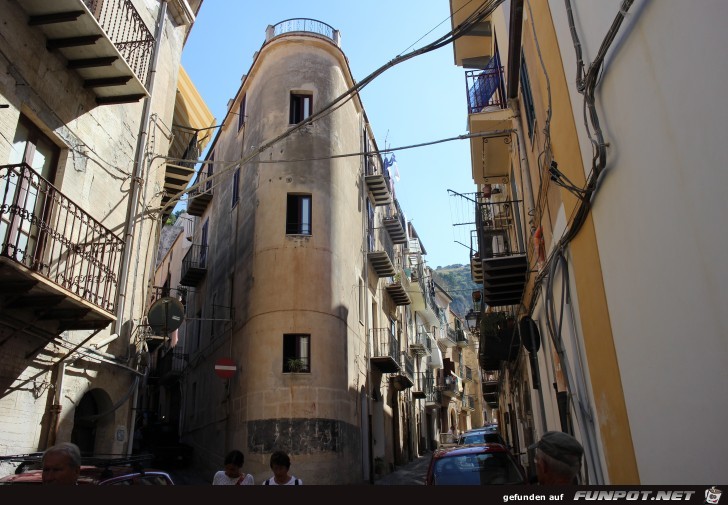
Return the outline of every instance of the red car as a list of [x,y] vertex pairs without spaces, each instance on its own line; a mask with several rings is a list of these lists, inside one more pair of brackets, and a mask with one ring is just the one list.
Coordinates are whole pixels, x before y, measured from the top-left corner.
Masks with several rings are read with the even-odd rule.
[[[137,457],[112,459],[106,464],[88,464],[82,465],[80,475],[77,481],[79,485],[174,485],[172,478],[165,472],[152,469],[143,469]],[[25,457],[3,457],[2,460],[13,461],[21,461],[16,473],[0,478],[0,485],[42,485],[42,471],[39,467],[42,452]]]
[[527,483],[526,476],[515,458],[503,445],[491,443],[463,446],[452,446],[436,450],[433,454],[429,465],[425,481],[425,485],[521,485]]

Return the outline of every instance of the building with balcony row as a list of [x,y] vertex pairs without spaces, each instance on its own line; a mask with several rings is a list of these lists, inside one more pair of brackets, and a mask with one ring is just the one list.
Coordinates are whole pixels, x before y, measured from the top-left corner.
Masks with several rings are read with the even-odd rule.
[[[189,154],[204,147],[204,128],[213,125],[213,119],[180,65],[180,55],[202,0],[79,0],[27,1],[3,0],[0,30],[0,243],[0,382],[0,454],[25,454],[40,451],[60,440],[77,442],[84,455],[130,453],[135,426],[135,395],[146,377],[146,293],[161,223],[171,211],[164,202],[187,185],[193,172]],[[0,473],[12,472],[3,464]]]
[[[469,121],[472,177],[477,186],[471,263],[473,280],[480,284],[479,355],[486,403],[496,407],[503,434],[533,473],[533,453],[525,449],[549,429],[573,433],[585,448],[581,481],[591,484],[643,484],[711,482],[721,478],[728,465],[728,448],[721,419],[726,415],[723,389],[727,381],[726,319],[720,308],[728,304],[728,270],[721,256],[728,243],[720,228],[728,207],[722,192],[728,185],[724,151],[726,103],[721,96],[727,68],[725,52],[711,50],[727,43],[721,20],[728,13],[724,1],[701,2],[700,8],[677,1],[484,1],[450,0],[452,26],[468,26],[468,33],[454,42],[454,63],[464,69],[465,94],[463,110]],[[684,417],[695,419],[689,446],[677,459],[672,441],[684,438]]]

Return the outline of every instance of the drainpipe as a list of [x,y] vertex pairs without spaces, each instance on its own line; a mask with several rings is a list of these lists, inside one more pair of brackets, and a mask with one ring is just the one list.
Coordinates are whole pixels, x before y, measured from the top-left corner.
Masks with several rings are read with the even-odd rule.
[[[365,314],[364,318],[365,322],[365,339],[366,379],[366,400],[367,411],[366,415],[367,429],[368,459],[368,475],[370,484],[374,484],[373,428],[372,423],[372,381],[370,347],[370,323],[369,312],[370,308],[369,297],[369,288],[368,273],[369,269],[368,258],[368,237],[369,225],[368,220],[366,179],[367,161],[365,153],[363,160],[361,181],[362,201],[362,205],[364,220],[364,228],[363,245],[365,270],[364,275],[364,285],[365,299],[364,306]],[[364,141],[367,137],[366,130],[366,123],[362,121],[360,124],[360,131],[364,132]],[[362,142],[363,146],[362,152],[367,153],[367,146],[365,142]]]
[[134,164],[134,174],[131,180],[130,193],[131,197],[126,214],[124,237],[124,245],[119,283],[119,288],[115,327],[114,333],[120,334],[124,319],[126,295],[126,288],[131,260],[131,255],[136,216],[144,164],[146,157],[146,145],[148,133],[148,126],[151,116],[151,103],[157,64],[167,9],[167,0],[162,0],[155,36],[155,44],[152,55],[146,86],[149,96],[144,99],[144,103]]
[[521,174],[525,199],[528,206],[526,212],[528,217],[529,231],[529,236],[533,234],[535,226],[532,220],[535,214],[535,206],[529,166],[527,154],[525,148],[525,143],[523,131],[522,117],[520,113],[520,100],[517,98],[509,98],[509,105],[513,112],[513,118],[516,124],[516,131],[518,142],[519,157]]
[[55,446],[58,427],[62,408],[61,404],[63,384],[66,364],[64,360],[58,363],[58,372],[56,380],[53,404],[50,409],[51,420],[50,418],[48,437],[46,444],[47,447]]
[[[167,1],[163,0],[160,5],[155,37],[155,44],[146,85],[149,95],[145,98],[141,120],[141,129],[137,144],[134,173],[130,186],[131,199],[127,210],[121,273],[120,274],[120,291],[118,295],[117,316],[115,327],[115,333],[120,334],[124,319],[126,292],[135,224],[135,215],[138,204],[144,165],[146,158],[146,146],[149,124],[151,116],[151,102],[153,94],[154,81],[161,44],[167,9]],[[131,455],[133,448],[133,440],[134,436],[139,387],[136,386],[132,400],[127,445],[127,454]]]

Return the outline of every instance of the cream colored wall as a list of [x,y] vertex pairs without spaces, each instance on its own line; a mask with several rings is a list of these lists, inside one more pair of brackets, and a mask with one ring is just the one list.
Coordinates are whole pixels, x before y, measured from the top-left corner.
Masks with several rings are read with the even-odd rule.
[[[239,365],[239,373],[231,381],[224,420],[216,431],[203,429],[195,444],[211,443],[213,450],[202,458],[211,461],[233,444],[246,453],[246,469],[261,479],[270,474],[267,458],[275,441],[257,438],[251,427],[293,420],[332,420],[343,423],[337,452],[299,446],[291,456],[296,463],[294,473],[305,481],[320,483],[361,482],[362,417],[359,393],[367,381],[366,327],[359,322],[359,280],[364,278],[361,160],[357,157],[309,161],[337,154],[361,151],[362,116],[357,105],[351,101],[333,113],[296,132],[262,154],[260,158],[241,166],[240,201],[231,208],[232,163],[215,165],[220,180],[205,218],[210,216],[210,268],[199,289],[198,301],[208,305],[215,289],[227,303],[232,295],[234,319],[219,342],[206,335],[208,348],[205,359],[230,354]],[[231,116],[214,146],[216,161],[235,160],[288,129],[290,91],[313,92],[313,111],[317,112],[351,85],[341,50],[326,42],[298,36],[283,36],[263,46],[242,86],[246,97],[246,127],[237,132],[237,115]],[[311,335],[311,374],[282,374],[282,340],[285,333],[307,333]],[[287,193],[312,194],[312,236],[285,236]],[[202,369],[194,372],[208,405],[199,407],[201,417],[188,427],[190,431],[221,415],[212,408],[226,395],[222,381],[204,379]],[[305,160],[292,163],[277,160]]]
[[[724,1],[702,1],[699,7],[676,1],[634,3],[610,50],[596,94],[601,123],[609,146],[607,152],[608,167],[597,194],[592,212],[611,324],[641,484],[705,482],[720,478],[728,464],[728,448],[722,422],[728,407],[714,399],[724,397],[723,386],[728,382],[726,326],[721,309],[728,301],[728,271],[723,260],[728,240],[721,231],[727,208],[722,190],[728,185],[724,159],[726,105],[721,84],[728,78],[725,52],[718,49],[727,41],[722,21],[728,13]],[[585,62],[591,61],[620,5],[618,1],[600,2],[574,3]],[[575,59],[562,2],[551,2],[575,116],[581,117],[581,101],[573,82]],[[690,438],[690,448],[677,460],[669,440],[684,439],[686,418],[689,426],[700,426]],[[582,123],[577,121],[585,170],[589,170],[591,153]]]
[[[45,48],[45,40],[36,27],[28,27],[26,14],[14,2],[3,2],[3,23],[0,43],[0,103],[10,105],[0,116],[0,137],[13,140],[19,115],[24,113],[62,149],[55,186],[98,221],[122,238],[143,103],[97,106],[92,92],[84,89],[77,75],[66,68],[66,60]],[[5,361],[4,366],[21,377],[35,376],[41,388],[36,392],[21,390],[0,399],[0,450],[4,454],[33,451],[44,448],[47,435],[47,408],[55,377],[46,367],[51,361],[39,364],[26,360],[27,342],[9,342],[5,350],[7,356],[18,356]],[[68,369],[63,385],[58,441],[70,440],[74,410],[84,393],[93,388],[101,388],[116,402],[126,397],[133,375],[119,367],[95,360],[77,360]],[[127,291],[129,303],[122,319],[138,323],[143,316],[149,262],[156,251],[156,244],[147,238],[155,236],[158,223],[148,217],[136,230],[142,238],[133,244],[132,265]],[[158,89],[174,89],[185,30],[168,21],[162,43],[155,84]],[[168,127],[172,122],[174,95],[162,93],[153,95],[151,110]],[[147,201],[152,208],[158,205],[159,197],[152,197],[162,187],[164,174],[156,162],[150,173],[144,173]],[[135,4],[153,30],[160,2],[147,0]],[[97,452],[123,454],[127,439],[121,442],[97,438]],[[119,339],[101,350],[122,357],[126,356],[128,340]],[[111,426],[128,426],[128,402],[115,412]],[[78,343],[90,336],[89,330],[63,333],[63,339],[73,344]],[[10,142],[0,142],[0,164],[6,163],[10,155]],[[55,360],[69,351],[67,347],[48,345],[48,352]],[[113,323],[97,334],[89,343],[106,338],[114,331]],[[155,146],[158,153],[165,153],[169,143],[161,136]]]

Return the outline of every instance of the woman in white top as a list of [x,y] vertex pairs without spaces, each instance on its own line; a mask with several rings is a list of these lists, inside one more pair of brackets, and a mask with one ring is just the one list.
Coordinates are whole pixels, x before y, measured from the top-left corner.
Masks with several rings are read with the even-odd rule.
[[244,461],[244,456],[242,452],[238,450],[233,450],[227,454],[224,463],[224,469],[215,473],[213,480],[212,485],[254,485],[254,479],[252,475],[243,473],[242,468]]

